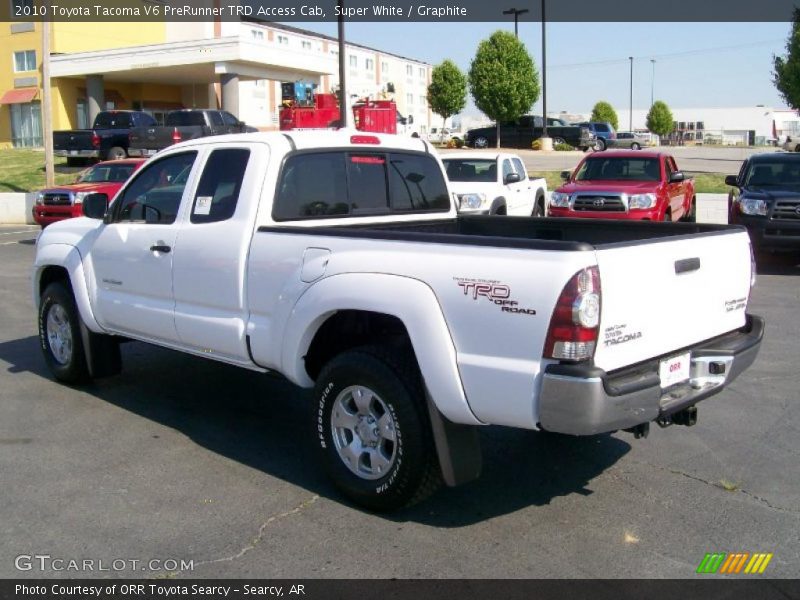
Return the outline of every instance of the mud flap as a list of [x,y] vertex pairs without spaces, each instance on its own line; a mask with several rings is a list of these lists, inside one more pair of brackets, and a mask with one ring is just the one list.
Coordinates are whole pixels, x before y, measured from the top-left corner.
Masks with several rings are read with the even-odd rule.
[[122,367],[119,341],[113,336],[97,334],[88,329],[81,319],[80,324],[81,335],[88,369],[91,378],[95,379],[113,376],[121,372]]
[[467,483],[478,478],[482,470],[482,455],[477,426],[457,424],[450,421],[440,413],[431,399],[430,395],[426,392],[427,403],[437,452],[444,482],[451,487]]

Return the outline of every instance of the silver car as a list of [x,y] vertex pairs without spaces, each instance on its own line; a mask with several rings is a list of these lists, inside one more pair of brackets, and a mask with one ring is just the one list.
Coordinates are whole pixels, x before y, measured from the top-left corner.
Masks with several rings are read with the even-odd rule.
[[627,148],[635,150],[638,150],[649,143],[646,138],[636,133],[628,132],[616,132],[616,139],[610,139],[606,140],[606,143],[609,148]]

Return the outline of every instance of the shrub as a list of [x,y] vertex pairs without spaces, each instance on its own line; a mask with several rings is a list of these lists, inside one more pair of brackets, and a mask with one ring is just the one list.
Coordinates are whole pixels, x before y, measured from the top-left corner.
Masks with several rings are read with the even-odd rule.
[[554,150],[559,151],[573,151],[574,149],[571,145],[563,143],[559,143],[554,146]]
[[537,139],[533,141],[531,146],[532,150],[541,150],[541,139]]

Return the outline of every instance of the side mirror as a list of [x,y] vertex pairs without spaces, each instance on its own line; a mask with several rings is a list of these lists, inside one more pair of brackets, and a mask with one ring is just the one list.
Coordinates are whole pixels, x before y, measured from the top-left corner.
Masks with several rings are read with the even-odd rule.
[[565,171],[561,171],[560,175],[562,180],[567,181],[570,179],[571,175],[571,171],[567,170],[563,170]]
[[729,175],[725,177],[725,185],[733,187],[738,187],[738,177],[734,175]]
[[510,173],[504,177],[504,182],[506,185],[519,182],[521,181],[521,177],[520,177],[519,173],[513,172],[515,173]]
[[683,172],[681,171],[675,171],[670,174],[669,179],[669,183],[677,183],[682,182],[685,180],[685,176]]
[[109,199],[107,194],[103,193],[92,193],[84,197],[82,205],[83,207],[83,215],[89,218],[96,219],[103,219],[108,209]]

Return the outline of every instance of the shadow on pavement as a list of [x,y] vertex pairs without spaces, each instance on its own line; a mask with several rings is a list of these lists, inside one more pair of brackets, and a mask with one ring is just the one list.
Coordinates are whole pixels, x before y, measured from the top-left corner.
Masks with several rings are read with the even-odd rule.
[[[85,393],[180,432],[211,451],[338,502],[348,503],[331,485],[316,462],[309,393],[280,378],[273,377],[135,342],[123,345],[123,374],[79,388]],[[609,435],[577,438],[499,427],[482,429],[484,469],[481,479],[459,488],[444,488],[427,502],[385,517],[390,520],[419,522],[438,527],[459,527],[513,512],[531,505],[547,505],[554,497],[592,493],[586,486],[629,451],[630,445]],[[11,365],[9,373],[31,373],[51,380],[41,355],[36,335],[26,338],[0,343],[0,359]]]

